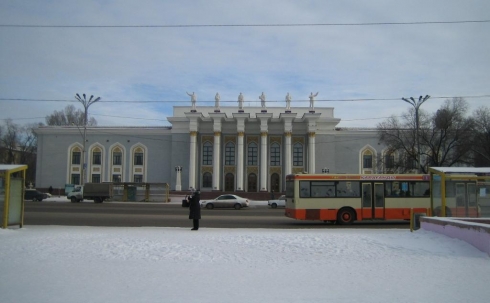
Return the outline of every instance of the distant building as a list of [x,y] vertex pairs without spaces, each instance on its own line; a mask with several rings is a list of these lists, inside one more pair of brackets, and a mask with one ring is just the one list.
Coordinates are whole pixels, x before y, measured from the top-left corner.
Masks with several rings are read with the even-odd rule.
[[[172,126],[152,127],[88,127],[86,139],[87,162],[86,167],[86,182],[168,182],[173,191],[176,187],[177,166],[181,167],[181,189],[198,188],[202,191],[243,191],[250,192],[271,191],[280,192],[285,191],[285,178],[287,174],[304,172],[313,173],[367,173],[384,172],[387,168],[382,166],[384,147],[379,144],[376,129],[342,129],[336,128],[341,119],[334,117],[334,109],[329,107],[324,108],[292,107],[287,111],[281,108],[245,107],[241,110],[234,107],[222,107],[218,110],[214,107],[174,106],[172,117],[167,117]],[[72,126],[46,126],[35,129],[38,139],[36,185],[42,188],[51,186],[59,188],[67,184],[80,184],[82,176],[83,138],[79,129]]]

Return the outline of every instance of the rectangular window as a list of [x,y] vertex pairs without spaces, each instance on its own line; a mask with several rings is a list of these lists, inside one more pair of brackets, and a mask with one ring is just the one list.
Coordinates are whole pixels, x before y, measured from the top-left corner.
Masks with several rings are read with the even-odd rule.
[[143,165],[143,153],[135,153],[134,156],[134,165]]
[[319,181],[300,181],[299,186],[300,184],[300,198],[312,198],[335,197],[336,195],[335,182]]
[[225,148],[225,165],[235,165],[235,145],[233,144],[227,144]]
[[96,165],[100,165],[101,163],[101,152],[93,152],[93,163],[91,164]]
[[306,198],[310,197],[310,182],[308,181],[300,181],[299,184],[300,188],[300,192],[299,194],[300,198]]
[[296,146],[296,144],[293,148],[293,166],[303,166],[303,147],[302,145]]
[[80,185],[80,174],[72,174],[71,177],[71,184],[78,185]]
[[139,174],[135,174],[134,177],[134,182],[137,183],[142,183],[143,181],[143,175]]
[[430,195],[430,182],[421,182],[417,181],[411,182],[404,181],[402,182],[395,181],[391,182],[385,182],[385,195],[391,197],[425,197]]
[[121,165],[122,163],[122,153],[120,152],[114,152],[113,155],[113,165]]
[[79,152],[73,152],[72,155],[72,164],[77,165],[79,165],[81,160],[81,153]]
[[336,191],[337,197],[360,197],[360,189],[359,191],[360,186],[360,182],[356,181],[339,181],[336,185]]
[[92,183],[99,183],[101,182],[100,175],[101,174],[92,174]]
[[248,147],[247,160],[247,165],[252,166],[257,166],[258,164],[258,147],[250,144]]
[[315,181],[311,181],[311,197],[335,197],[335,183],[333,182]]
[[273,145],[270,149],[270,165],[273,166],[280,166],[280,147],[277,145]]
[[368,169],[368,168],[372,168],[373,167],[372,164],[372,155],[364,155],[363,158],[363,168]]
[[121,175],[119,174],[113,174],[112,179],[113,182],[117,183],[121,182]]
[[205,144],[203,147],[203,165],[213,165],[213,148],[210,144],[208,145]]

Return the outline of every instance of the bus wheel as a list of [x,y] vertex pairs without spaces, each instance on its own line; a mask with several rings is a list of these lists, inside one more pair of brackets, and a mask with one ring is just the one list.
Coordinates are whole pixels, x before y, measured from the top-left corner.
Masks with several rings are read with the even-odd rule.
[[354,212],[350,209],[346,208],[342,208],[344,209],[339,210],[337,217],[337,223],[341,225],[344,225],[351,224],[354,222],[355,218]]

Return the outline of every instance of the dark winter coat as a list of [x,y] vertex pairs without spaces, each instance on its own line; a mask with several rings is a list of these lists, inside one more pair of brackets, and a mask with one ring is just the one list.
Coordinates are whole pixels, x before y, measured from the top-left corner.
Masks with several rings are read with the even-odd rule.
[[189,219],[201,219],[200,199],[200,194],[198,193],[194,193],[192,197],[190,198],[189,213]]

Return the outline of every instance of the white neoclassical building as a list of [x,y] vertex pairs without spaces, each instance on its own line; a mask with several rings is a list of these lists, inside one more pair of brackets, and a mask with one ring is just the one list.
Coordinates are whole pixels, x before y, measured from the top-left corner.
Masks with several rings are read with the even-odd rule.
[[304,172],[313,173],[368,173],[383,172],[390,167],[383,167],[380,160],[385,156],[385,147],[379,144],[376,129],[343,129],[336,127],[341,120],[334,116],[334,107],[289,107],[285,108],[245,107],[199,107],[194,104],[190,106],[174,106],[172,117],[168,117],[171,126],[153,127],[88,127],[85,144],[86,156],[84,157],[83,137],[77,127],[56,127],[50,126],[37,128],[38,146],[36,177],[36,186],[40,188],[61,188],[66,184],[79,184],[84,175],[85,182],[168,182],[172,190],[186,190],[196,187],[202,191],[251,192],[271,191],[282,192],[285,188],[285,175],[292,173]]

